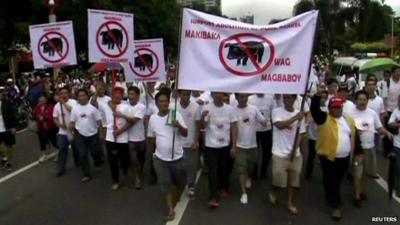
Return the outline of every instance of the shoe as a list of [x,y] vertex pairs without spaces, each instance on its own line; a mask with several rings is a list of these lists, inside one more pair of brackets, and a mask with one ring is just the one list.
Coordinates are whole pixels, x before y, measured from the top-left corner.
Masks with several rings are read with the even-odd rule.
[[240,202],[243,204],[247,204],[248,202],[248,197],[246,193],[243,193],[240,199]]
[[120,187],[118,183],[114,183],[111,188],[112,191],[117,191],[119,188]]
[[171,213],[170,214],[166,216],[165,220],[168,221],[173,221],[175,218],[175,212]]
[[379,179],[381,177],[377,174],[369,176],[374,179]]
[[368,198],[366,194],[365,193],[361,193],[360,195],[360,199],[364,201],[364,200],[368,200]]
[[209,202],[209,206],[213,208],[219,207],[219,205],[220,205],[218,200],[214,198],[210,200],[212,201]]
[[43,163],[47,158],[47,155],[46,154],[42,154],[42,155],[39,159],[39,163]]
[[247,179],[246,184],[245,182],[245,186],[248,190],[249,189],[252,187],[252,180],[251,179]]
[[223,191],[222,189],[222,195],[224,198],[228,198],[230,196],[230,192],[229,191],[224,189]]
[[363,200],[359,199],[354,199],[354,206],[357,208],[361,208],[361,201]]
[[195,198],[195,188],[194,187],[190,187],[188,191],[188,195],[190,200],[194,200]]
[[63,170],[61,170],[56,173],[56,177],[60,177],[64,175],[65,173],[65,171]]
[[85,183],[91,180],[91,177],[89,176],[84,176],[81,180],[82,183]]
[[270,193],[268,195],[270,203],[273,205],[276,205],[277,203],[277,198],[274,194]]
[[136,178],[135,181],[135,189],[139,189],[138,190],[142,188],[141,182],[140,178]]
[[299,214],[299,211],[297,207],[293,206],[288,206],[287,208],[289,212],[293,215],[295,215]]
[[12,167],[10,162],[7,161],[4,165],[4,167],[6,170],[8,172],[12,171]]
[[331,215],[332,219],[339,221],[337,220],[341,220],[342,216],[342,213],[340,209],[335,209],[331,212],[333,213]]

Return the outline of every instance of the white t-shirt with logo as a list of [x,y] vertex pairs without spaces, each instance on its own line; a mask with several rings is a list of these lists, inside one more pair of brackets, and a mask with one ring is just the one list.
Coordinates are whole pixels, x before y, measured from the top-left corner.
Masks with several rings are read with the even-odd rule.
[[[113,130],[114,132],[114,115],[109,105],[108,104],[106,105],[100,105],[99,110],[100,112],[103,117],[103,123],[104,121],[103,127],[107,127],[106,136],[106,141],[120,143],[128,143],[128,131],[126,131],[121,134],[117,137],[117,140],[114,139]],[[116,106],[116,111],[117,111],[127,116],[132,117],[130,108],[127,104],[121,103]],[[128,123],[127,120],[121,117],[117,117],[116,120],[116,125],[117,129],[121,129],[123,127]]]
[[266,120],[260,111],[255,107],[257,106],[249,105],[244,108],[235,107],[235,113],[238,120],[238,134],[237,147],[248,149],[257,148],[257,144],[256,133],[257,132],[256,125],[261,122],[265,122]]
[[221,148],[226,147],[230,145],[231,129],[231,123],[237,122],[237,118],[235,115],[233,107],[224,103],[222,107],[217,107],[213,102],[203,107],[203,112],[208,110],[209,114],[205,117],[205,122],[208,123],[205,132],[206,137],[205,138],[205,146],[212,148]]
[[[69,124],[71,112],[68,111],[64,105],[63,107],[62,105],[63,109],[61,109],[61,104],[59,103],[57,103],[54,108],[53,113],[53,118],[58,118],[58,120],[59,124],[63,124],[64,121],[67,128],[68,129],[64,129],[60,127],[59,130],[58,134],[65,135],[70,135],[69,126],[71,124]],[[71,111],[78,103],[73,99],[69,99],[65,104],[72,108]]]
[[[398,108],[396,108],[392,113],[388,122],[389,124],[394,123],[399,123],[400,121],[400,112]],[[398,148],[400,148],[400,129],[397,130],[399,130],[398,134],[395,135],[393,141],[393,145]]]
[[386,102],[386,110],[390,112],[392,112],[397,108],[398,102],[398,97],[400,94],[400,81],[399,81],[396,83],[394,82],[392,78],[390,80],[390,86],[388,90],[388,94]]
[[348,123],[344,117],[339,117],[341,118],[336,119],[337,125],[338,123],[339,135],[339,141],[337,149],[336,156],[338,158],[344,158],[348,157],[351,151],[351,129]]
[[97,123],[102,120],[100,113],[95,107],[90,104],[83,105],[79,104],[78,104],[76,105],[75,105],[71,112],[70,120],[71,122],[75,122],[75,128],[82,136],[89,137],[94,135],[98,133],[98,125]]
[[256,128],[258,132],[267,131],[272,129],[271,119],[271,115],[272,111],[274,108],[274,99],[272,95],[265,95],[262,97],[258,97],[257,95],[253,95],[249,97],[248,104],[256,106],[266,120],[266,126],[265,126],[260,123],[256,123]]
[[[195,138],[196,126],[196,122],[200,121],[201,119],[200,107],[197,103],[193,102],[190,102],[188,106],[184,109],[178,100],[177,109],[176,107],[177,110],[182,116],[188,129],[188,133],[187,137],[182,137],[183,143],[182,143],[184,148],[190,148],[193,144],[194,143],[198,141],[198,140],[193,139]],[[170,109],[174,109],[174,104],[170,105]]]
[[144,121],[143,121],[146,111],[146,106],[141,103],[140,102],[135,105],[131,105],[128,101],[126,104],[130,107],[132,117],[138,118],[139,119],[128,131],[128,137],[129,141],[134,142],[140,142],[145,141],[145,134]]
[[349,112],[349,115],[354,119],[355,125],[358,131],[360,136],[361,146],[364,149],[369,149],[374,147],[375,145],[375,136],[376,130],[382,127],[382,124],[377,113],[371,109],[367,108],[367,109],[362,111],[354,107],[352,111]]
[[380,115],[385,112],[385,110],[384,103],[382,98],[376,95],[374,99],[369,99],[368,104],[368,108],[372,109],[374,111],[379,115]]
[[[164,161],[174,161],[179,159],[183,157],[183,145],[182,147],[183,142],[182,137],[179,133],[178,130],[170,125],[167,125],[168,114],[164,116],[161,116],[157,114],[153,114],[149,120],[149,124],[147,134],[148,137],[157,139],[155,141],[156,148],[155,153],[156,157]],[[176,119],[182,127],[186,127],[185,123],[180,113],[176,111]],[[173,136],[173,132],[175,132],[174,152],[174,156],[172,157]]]
[[[287,129],[278,129],[275,125],[276,122],[285,121],[293,117],[300,112],[296,109],[292,112],[288,111],[282,107],[272,110],[273,136],[273,142],[272,153],[277,156],[284,158],[288,158],[293,150],[293,145],[295,138],[296,133],[299,120],[292,123],[291,128]],[[300,125],[300,134],[306,133],[306,128],[305,123],[303,118]],[[300,156],[300,146],[296,150],[296,156]]]

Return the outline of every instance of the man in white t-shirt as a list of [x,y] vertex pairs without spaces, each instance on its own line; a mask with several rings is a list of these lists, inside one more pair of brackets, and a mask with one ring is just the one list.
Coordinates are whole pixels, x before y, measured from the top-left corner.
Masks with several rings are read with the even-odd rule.
[[367,80],[366,79],[365,90],[368,94],[369,98],[368,103],[368,108],[369,108],[376,112],[382,123],[384,120],[386,113],[383,99],[379,96],[376,95],[377,86],[376,82],[376,78],[371,78]]
[[178,201],[185,185],[185,171],[183,159],[184,152],[183,149],[183,137],[188,137],[188,130],[180,113],[173,110],[169,110],[170,93],[161,91],[155,95],[156,102],[159,112],[150,116],[147,134],[148,138],[149,149],[153,154],[154,167],[157,175],[158,181],[162,194],[165,195],[166,203],[168,210],[167,221],[172,221],[175,217],[174,207]]
[[[300,176],[303,158],[300,152],[300,145],[306,131],[304,119],[304,113],[299,111],[294,108],[294,103],[296,99],[297,95],[283,95],[283,100],[284,106],[273,110],[272,114],[273,132],[272,162],[273,188],[269,195],[270,200],[272,204],[276,204],[278,197],[278,192],[282,189],[287,189],[288,193],[288,210],[293,214],[298,214],[299,210],[294,204],[293,198],[294,196],[294,188],[300,187]],[[298,126],[300,126],[299,138],[297,139],[297,143],[294,143],[297,129]]]
[[143,170],[145,161],[146,151],[146,142],[145,135],[144,118],[146,110],[145,105],[140,102],[140,90],[137,86],[132,86],[128,88],[128,99],[127,104],[130,105],[132,118],[126,118],[131,121],[132,127],[128,130],[129,147],[131,158],[134,177],[135,187],[136,189],[140,189],[142,186],[141,178],[143,175]]
[[258,94],[249,97],[249,104],[257,107],[262,114],[266,120],[266,124],[257,123],[256,126],[257,132],[256,137],[257,135],[257,140],[258,146],[261,150],[262,154],[261,159],[262,157],[261,164],[260,176],[262,179],[266,178],[269,163],[272,156],[272,133],[271,114],[274,107],[274,99],[272,95]]
[[230,155],[236,152],[236,144],[232,145],[232,149],[230,149],[231,143],[236,143],[238,130],[237,119],[234,112],[234,108],[224,102],[225,93],[215,92],[211,94],[214,101],[204,107],[202,113],[202,128],[205,128],[205,156],[209,170],[209,184],[210,200],[209,205],[212,207],[218,207],[220,200],[220,190],[225,198],[229,196],[229,180],[231,171],[230,166],[232,159]]
[[128,143],[128,131],[132,124],[128,121],[127,117],[131,118],[131,110],[128,104],[122,104],[122,100],[124,93],[124,89],[120,87],[116,87],[113,89],[112,100],[106,105],[100,105],[99,110],[104,118],[103,117],[103,122],[106,128],[106,147],[113,183],[111,189],[114,191],[118,190],[120,186],[119,180],[119,168],[122,167],[123,172],[126,176],[130,165],[130,157]]
[[59,90],[58,95],[58,102],[55,106],[53,112],[53,117],[55,122],[59,129],[58,135],[57,140],[58,138],[58,146],[59,150],[58,157],[58,170],[56,176],[60,176],[64,175],[65,171],[69,148],[70,144],[72,149],[75,166],[79,166],[79,153],[76,147],[75,143],[72,139],[72,135],[70,131],[69,120],[70,122],[70,113],[74,107],[77,103],[74,99],[70,99],[69,95],[70,95],[69,89],[66,87],[64,87]]
[[188,193],[190,199],[194,199],[195,195],[195,182],[198,168],[199,154],[199,125],[201,117],[200,112],[200,106],[195,102],[191,101],[191,91],[187,90],[179,90],[178,95],[179,101],[176,107],[177,111],[181,114],[186,125],[188,129],[188,136],[183,138],[183,143],[184,155],[186,170]]
[[395,181],[394,188],[396,192],[396,196],[400,198],[400,95],[398,98],[398,104],[397,102],[398,107],[394,110],[388,122],[389,126],[393,129],[397,130],[397,134],[394,137],[393,145],[393,149],[390,157],[394,157],[396,165],[395,166]]
[[77,146],[80,156],[80,165],[83,173],[83,177],[81,180],[83,183],[89,181],[91,178],[89,156],[89,151],[93,158],[96,167],[100,167],[103,163],[103,156],[100,152],[99,145],[99,137],[103,139],[102,130],[102,119],[99,111],[92,105],[88,103],[89,98],[89,94],[85,89],[77,90],[77,96],[79,104],[75,105],[71,112],[70,120],[72,133],[76,142]]
[[361,145],[361,154],[356,155],[353,160],[354,162],[354,167],[355,197],[354,203],[357,208],[361,207],[361,201],[365,199],[365,191],[369,176],[374,177],[378,177],[377,174],[376,155],[375,136],[376,131],[386,136],[390,139],[393,139],[392,134],[387,131],[383,126],[377,113],[367,107],[368,103],[368,93],[362,90],[355,94],[356,107],[349,111],[349,115],[354,119],[356,128],[358,132],[359,138]]
[[348,101],[349,91],[347,85],[343,84],[339,87],[337,96],[342,98],[346,100],[345,101],[343,108],[343,114],[344,116],[348,116],[349,112],[353,110],[355,106],[353,102],[349,100]]
[[247,189],[251,187],[251,176],[254,172],[258,161],[257,146],[257,136],[256,136],[258,124],[267,125],[267,119],[263,116],[261,112],[256,106],[252,105],[248,105],[248,94],[236,94],[235,96],[238,103],[238,106],[233,109],[238,120],[238,137],[236,145],[237,145],[237,152],[234,153],[236,161],[235,162],[237,170],[239,174],[239,182],[241,186],[242,194],[240,201],[243,205],[248,203]]
[[[372,75],[367,77],[365,88],[369,96],[368,104],[368,108],[369,108],[376,112],[378,115],[382,124],[384,124],[385,118],[386,117],[387,117],[383,99],[379,96],[376,94],[377,90],[377,81],[376,76]],[[375,134],[375,145],[378,150],[380,150],[380,136],[377,134]]]
[[[400,94],[400,68],[398,68],[393,71],[392,76],[389,80],[388,83],[387,94],[388,94],[386,98],[384,98],[385,105],[387,112],[387,116],[385,122],[385,126],[388,127],[388,126],[387,122],[391,115],[394,110],[396,109],[397,105],[397,99]],[[392,144],[391,141],[384,137],[383,142],[383,146],[386,151],[388,151],[392,148]]]
[[102,82],[97,82],[96,87],[96,92],[90,99],[90,104],[91,104],[98,109],[99,107],[99,105],[106,105],[112,99],[104,93],[106,93],[106,84]]

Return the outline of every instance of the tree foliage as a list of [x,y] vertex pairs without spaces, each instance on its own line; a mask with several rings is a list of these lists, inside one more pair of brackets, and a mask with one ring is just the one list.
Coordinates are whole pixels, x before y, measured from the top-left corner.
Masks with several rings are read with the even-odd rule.
[[[389,6],[384,4],[384,1],[366,0],[299,0],[293,9],[294,16],[310,10],[315,9],[319,10],[319,26],[317,34],[317,44],[315,50],[319,53],[330,54],[335,48],[343,52],[350,52],[352,43],[361,42],[376,42],[382,40],[386,34],[391,33],[391,19],[394,14],[393,9]],[[400,26],[398,23],[396,26]]]

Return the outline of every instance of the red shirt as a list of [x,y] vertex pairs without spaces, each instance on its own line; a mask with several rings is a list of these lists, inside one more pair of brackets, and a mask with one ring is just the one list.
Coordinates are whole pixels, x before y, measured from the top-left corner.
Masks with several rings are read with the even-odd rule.
[[[37,105],[34,110],[33,112],[33,116],[36,121],[37,126],[37,130],[38,132],[42,132],[48,130],[57,128],[56,124],[54,122],[53,117],[53,113],[54,105],[52,104],[48,104],[44,105]],[[43,120],[40,120],[40,117],[43,117]]]

